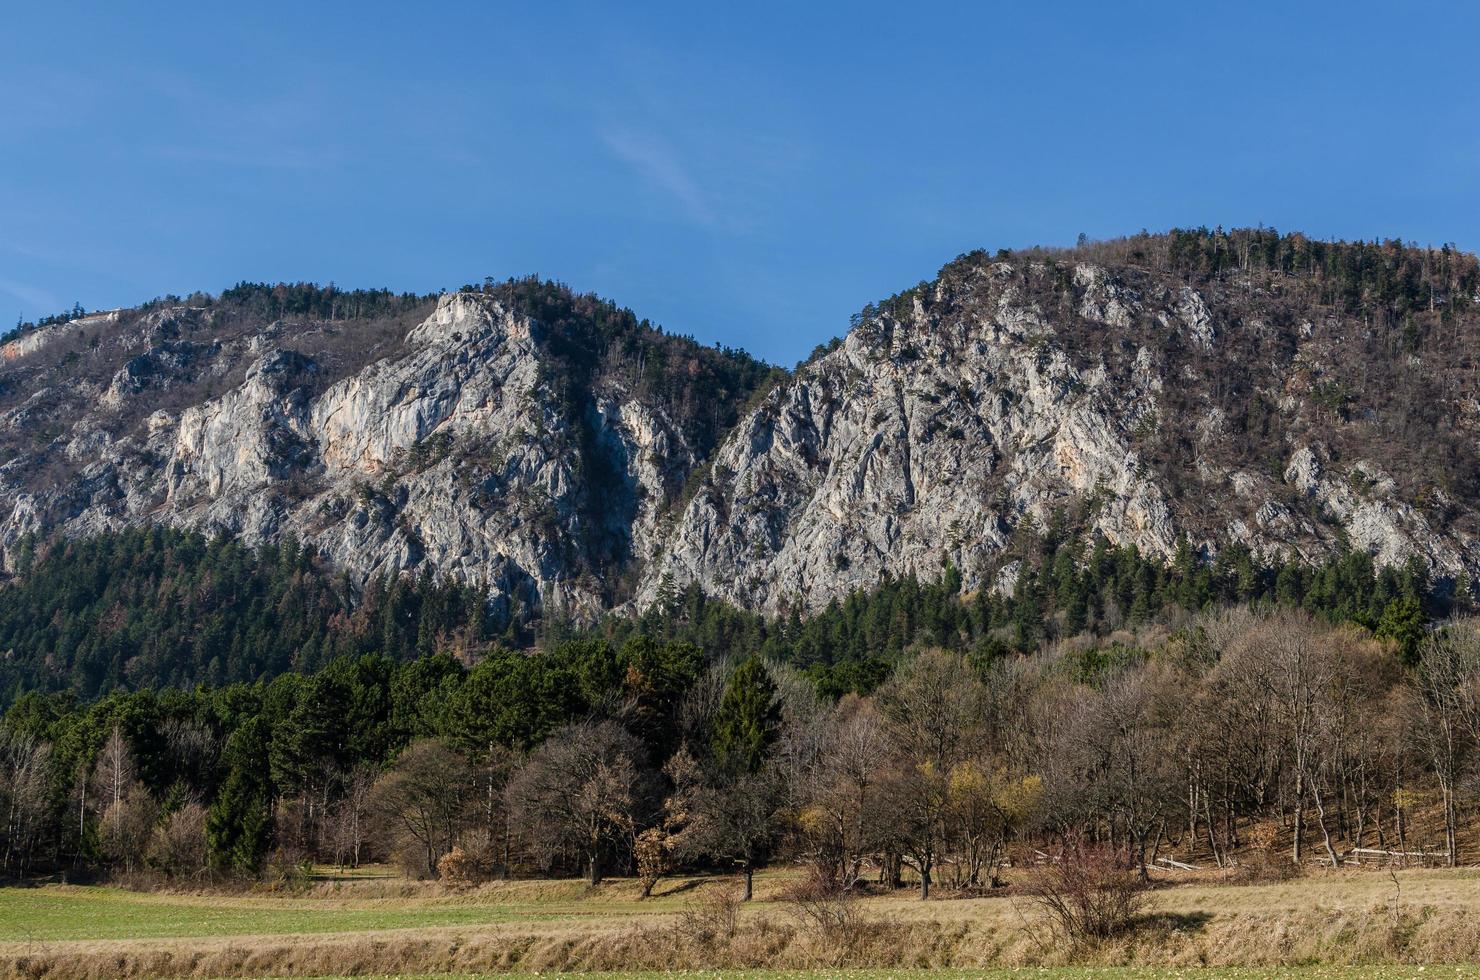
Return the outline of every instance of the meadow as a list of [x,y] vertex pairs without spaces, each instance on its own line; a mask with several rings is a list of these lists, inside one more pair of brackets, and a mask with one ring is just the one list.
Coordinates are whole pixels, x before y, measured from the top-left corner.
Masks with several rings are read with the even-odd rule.
[[[1031,902],[1012,895],[918,901],[907,893],[871,896],[856,903],[835,928],[809,918],[783,897],[793,877],[783,870],[757,879],[757,899],[726,921],[723,898],[736,887],[731,879],[687,877],[663,880],[645,901],[635,880],[612,880],[592,891],[578,881],[520,881],[457,889],[377,873],[341,879],[328,874],[293,892],[132,891],[114,887],[51,884],[0,889],[0,975],[65,978],[132,976],[474,976],[511,971],[547,974],[619,970],[686,971],[685,976],[759,977],[834,976],[870,980],[931,970],[934,977],[1058,977],[1071,978],[1434,977],[1473,975],[1467,964],[1480,962],[1480,924],[1470,912],[1480,904],[1480,870],[1415,869],[1391,873],[1369,870],[1316,873],[1286,881],[1242,885],[1189,874],[1156,890],[1141,924],[1130,934],[1072,950],[1054,941]],[[775,966],[811,973],[773,972]]]

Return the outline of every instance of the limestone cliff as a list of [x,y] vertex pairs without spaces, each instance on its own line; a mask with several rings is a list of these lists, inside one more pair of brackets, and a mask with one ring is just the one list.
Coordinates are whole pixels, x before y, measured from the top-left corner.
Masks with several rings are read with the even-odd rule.
[[[1011,587],[1019,545],[1030,532],[1104,538],[1168,557],[1185,541],[1206,554],[1236,543],[1268,556],[1313,560],[1350,546],[1389,564],[1418,563],[1439,580],[1480,573],[1480,465],[1476,451],[1480,385],[1468,362],[1480,334],[1472,257],[1379,250],[1353,281],[1299,267],[1303,256],[1192,272],[1161,238],[1137,245],[961,258],[936,278],[861,313],[850,332],[788,376],[745,357],[659,332],[614,307],[530,281],[401,302],[361,318],[262,316],[222,300],[158,304],[41,329],[6,344],[0,371],[0,549],[12,569],[19,542],[154,522],[221,530],[258,542],[292,534],[353,577],[424,572],[479,584],[505,612],[559,609],[585,618],[689,583],[753,609],[815,608],[891,574],[935,578],[947,562],[961,571],[966,588]],[[1388,267],[1399,285],[1376,291]],[[1421,260],[1424,281],[1401,279]]]
[[[811,609],[893,574],[936,578],[947,561],[962,571],[966,588],[1010,586],[1014,569],[1009,546],[1016,531],[1057,527],[1171,558],[1184,538],[1206,555],[1235,542],[1267,557],[1318,559],[1347,546],[1369,551],[1382,565],[1416,561],[1438,580],[1476,573],[1480,560],[1474,520],[1475,379],[1453,369],[1435,337],[1431,356],[1386,360],[1372,328],[1329,309],[1296,307],[1280,277],[1222,277],[1199,289],[1144,268],[1113,270],[1066,255],[998,261],[973,256],[866,316],[837,347],[806,366],[744,419],[718,453],[709,478],[684,509],[645,582],[644,601],[664,587],[692,582],[738,603],[775,611],[793,601]],[[1425,442],[1406,443],[1392,425],[1416,400],[1439,410],[1434,427],[1408,425]],[[1455,321],[1453,338],[1474,337],[1473,317]],[[1359,391],[1357,377],[1382,389]]]

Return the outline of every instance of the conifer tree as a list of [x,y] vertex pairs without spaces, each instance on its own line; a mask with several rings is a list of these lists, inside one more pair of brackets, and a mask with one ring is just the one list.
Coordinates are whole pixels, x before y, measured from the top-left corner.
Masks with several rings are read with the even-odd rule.
[[214,870],[241,876],[256,876],[269,846],[271,836],[270,787],[267,773],[268,725],[261,716],[249,718],[227,741],[225,759],[229,767],[227,778],[208,815],[206,833],[211,866]]
[[714,722],[712,748],[716,761],[722,769],[735,773],[756,773],[762,768],[768,751],[780,730],[781,716],[776,687],[762,661],[757,656],[751,656],[739,664],[730,674]]
[[1376,631],[1377,635],[1391,640],[1395,643],[1404,662],[1411,665],[1417,662],[1419,648],[1427,632],[1427,621],[1418,599],[1411,595],[1401,595],[1387,603]]

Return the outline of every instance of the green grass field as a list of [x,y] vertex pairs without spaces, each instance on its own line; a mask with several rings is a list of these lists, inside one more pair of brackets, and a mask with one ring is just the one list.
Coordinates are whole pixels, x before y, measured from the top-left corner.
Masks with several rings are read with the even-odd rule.
[[[461,891],[384,876],[324,877],[301,892],[165,893],[72,885],[0,888],[0,975],[94,978],[116,975],[363,977],[496,977],[490,970],[591,979],[682,977],[688,980],[735,980],[1041,978],[1045,980],[1252,980],[1269,977],[1370,979],[1480,977],[1477,966],[1418,966],[1426,962],[1480,962],[1480,875],[1473,871],[1414,870],[1401,873],[1401,892],[1392,876],[1353,872],[1250,885],[1193,880],[1154,892],[1143,926],[1096,949],[1070,954],[1045,942],[1033,906],[1009,895],[919,902],[906,892],[870,897],[861,903],[862,924],[846,949],[830,936],[810,930],[784,896],[790,880],[782,873],[757,879],[757,901],[745,907],[730,939],[701,938],[684,912],[735,886],[730,878],[665,879],[652,898],[640,901],[637,883],[615,878],[594,891],[575,881],[496,882]],[[681,969],[687,965],[812,967],[822,963],[895,965],[889,968],[797,971]],[[670,965],[666,973],[568,973]]]
[[13,942],[180,938],[257,935],[319,934],[584,919],[612,914],[601,906],[582,908],[554,904],[518,905],[454,901],[347,901],[239,896],[178,896],[136,893],[107,887],[0,888],[0,943]]
[[373,930],[494,920],[496,912],[485,909],[333,909],[280,904],[260,909],[216,902],[194,904],[185,899],[157,900],[101,888],[62,891],[47,889],[30,894],[10,891],[0,896],[0,941],[165,938]]

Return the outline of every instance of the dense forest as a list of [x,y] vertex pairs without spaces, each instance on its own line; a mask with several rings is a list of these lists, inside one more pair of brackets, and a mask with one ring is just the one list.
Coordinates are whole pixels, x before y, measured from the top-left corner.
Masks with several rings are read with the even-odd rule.
[[[931,580],[891,576],[811,613],[758,614],[669,583],[649,609],[580,622],[489,601],[481,590],[431,574],[352,581],[292,538],[261,547],[162,526],[77,539],[26,539],[0,592],[0,872],[295,879],[308,861],[397,860],[409,874],[465,881],[494,875],[638,873],[647,883],[679,867],[751,870],[777,859],[804,861],[831,890],[874,881],[972,889],[997,885],[1014,846],[1091,839],[1142,872],[1164,849],[1223,865],[1250,858],[1342,863],[1351,847],[1374,845],[1459,859],[1480,763],[1480,647],[1469,580],[1431,581],[1419,564],[1380,568],[1364,550],[1341,550],[1319,564],[1272,560],[1230,543],[1206,552],[1185,541],[1168,561],[1089,533],[1080,503],[1042,524],[1024,520],[993,567],[998,588],[968,589],[949,563]],[[1468,364],[1455,318],[1469,315],[1480,280],[1473,255],[1390,243],[1325,243],[1266,230],[1191,230],[1018,254],[1045,265],[1043,309],[1061,304],[1067,346],[1120,345],[1109,329],[1075,319],[1069,261],[1175,274],[1214,293],[1270,292],[1272,328],[1229,341],[1227,356],[1252,371],[1288,340],[1311,305],[1364,319],[1363,359],[1335,344],[1314,397],[1285,419],[1263,405],[1263,379],[1220,370],[1213,390],[1168,394],[1175,417],[1190,419],[1214,398],[1242,455],[1226,463],[1280,473],[1291,435],[1324,424],[1333,455],[1403,444],[1415,458],[1388,453],[1401,491],[1467,493],[1477,471],[1466,430],[1427,424]],[[598,467],[591,408],[599,391],[635,391],[664,409],[703,459],[782,373],[735,350],[699,346],[600,299],[532,278],[468,286],[538,320],[548,356],[541,368],[581,444],[580,466]],[[286,316],[351,326],[322,332],[320,385],[399,343],[429,298],[317,286],[242,284],[207,302],[222,318],[181,328],[224,331]],[[1170,425],[1140,434],[1136,449],[1187,499],[1186,433]],[[931,301],[922,287],[866,309],[861,319],[906,315]],[[78,371],[92,354],[81,336],[47,371]],[[994,258],[972,252],[941,272],[965,280]],[[1180,363],[1207,356],[1163,339]],[[606,485],[587,471],[593,513]],[[180,383],[215,385],[202,369]]]
[[[1264,565],[1231,548],[1209,563],[1187,549],[1168,564],[1099,542],[1089,554],[1047,532],[1023,544],[1023,567],[1012,594],[963,594],[953,569],[938,582],[892,581],[811,616],[770,620],[676,589],[640,618],[612,618],[593,628],[529,621],[519,630],[491,621],[477,592],[425,579],[376,584],[359,597],[292,544],[259,549],[155,528],[39,549],[0,595],[0,622],[13,701],[0,727],[0,800],[9,814],[4,841],[8,873],[84,868],[175,876],[296,875],[303,861],[396,859],[413,875],[664,873],[679,866],[757,867],[781,854],[805,859],[838,888],[875,866],[885,878],[983,888],[997,880],[1010,843],[1086,827],[1143,865],[1162,845],[1204,849],[1221,863],[1261,821],[1275,816],[1297,829],[1290,848],[1318,831],[1331,860],[1375,834],[1386,846],[1432,783],[1453,825],[1461,819],[1453,768],[1469,762],[1434,756],[1424,721],[1480,682],[1480,635],[1466,620],[1431,636],[1427,616],[1455,610],[1414,571],[1379,570],[1355,553],[1316,568]],[[1281,724],[1245,733],[1269,743],[1229,746],[1242,722],[1213,727],[1190,706],[1217,701],[1221,713],[1283,709],[1283,684],[1307,685],[1311,709],[1331,714],[1306,736]],[[1371,723],[1397,697],[1402,717]],[[1305,830],[1307,802],[1320,816]]]
[[1468,586],[1446,594],[1434,589],[1417,569],[1376,568],[1369,556],[1351,551],[1318,566],[1259,562],[1245,549],[1229,546],[1208,562],[1185,546],[1170,564],[1100,540],[1089,551],[1054,528],[1021,535],[1022,566],[1012,591],[962,593],[960,575],[951,567],[930,584],[908,576],[847,597],[804,619],[797,611],[775,620],[707,598],[697,587],[669,590],[641,616],[611,615],[594,626],[541,620],[536,609],[497,614],[479,590],[427,575],[376,579],[358,590],[292,539],[255,549],[229,538],[208,539],[197,532],[155,527],[22,549],[21,573],[0,589],[0,683],[8,701],[25,691],[69,690],[87,699],[117,690],[230,684],[318,670],[336,657],[378,654],[398,663],[440,651],[470,663],[493,649],[535,650],[569,640],[603,639],[619,646],[634,636],[694,645],[716,656],[758,656],[799,669],[828,697],[873,690],[911,650],[929,646],[957,652],[982,662],[1082,635],[1113,643],[1119,634],[1159,623],[1174,624],[1199,611],[1241,604],[1304,609],[1328,622],[1357,624],[1393,641],[1404,658],[1412,661],[1430,618],[1468,609]]
[[436,652],[480,650],[506,633],[511,624],[494,616],[482,592],[426,578],[375,580],[358,592],[291,539],[255,550],[227,537],[210,540],[195,532],[155,527],[93,538],[61,541],[36,551],[24,546],[19,576],[0,589],[0,676],[9,699],[21,691],[67,689],[89,699],[111,691],[166,686],[214,685],[319,669],[336,656],[377,652],[398,661]]
[[804,619],[796,612],[775,621],[705,597],[697,587],[672,591],[640,617],[614,617],[602,624],[601,633],[617,641],[634,634],[688,642],[734,655],[756,655],[798,667],[828,696],[870,691],[913,649],[929,647],[955,651],[982,663],[1077,637],[1112,646],[1129,632],[1156,624],[1180,624],[1193,613],[1244,604],[1305,610],[1327,622],[1359,625],[1392,642],[1402,659],[1412,662],[1431,617],[1469,609],[1468,587],[1446,593],[1434,589],[1418,568],[1377,568],[1367,555],[1349,551],[1318,566],[1259,562],[1244,548],[1229,546],[1209,563],[1184,546],[1171,563],[1141,555],[1134,547],[1115,548],[1099,537],[1091,550],[1052,531],[1042,536],[1025,535],[1024,564],[1009,594],[984,589],[963,595],[959,573],[947,566],[939,580],[925,584],[912,577],[888,581],[871,591],[859,591]]
[[[1342,863],[1352,847],[1372,846],[1460,860],[1459,828],[1472,817],[1471,779],[1480,740],[1480,626],[1462,619],[1421,640],[1413,663],[1360,627],[1324,623],[1304,610],[1239,608],[1196,615],[1177,631],[1139,634],[1108,646],[1080,639],[985,661],[934,647],[912,650],[868,696],[829,697],[788,664],[634,634],[619,646],[594,638],[556,642],[536,654],[495,650],[471,668],[440,652],[398,664],[384,654],[336,658],[318,672],[214,688],[147,690],[85,702],[68,693],[24,693],[0,721],[0,785],[5,873],[146,874],[186,881],[227,877],[301,878],[310,862],[398,861],[408,874],[464,882],[496,875],[639,874],[646,886],[682,867],[752,871],[776,859],[804,861],[821,887],[845,891],[865,883],[983,889],[1001,883],[1013,847],[1089,838],[1143,872],[1164,851],[1214,862]],[[1439,815],[1439,830],[1419,830],[1419,812]]]

